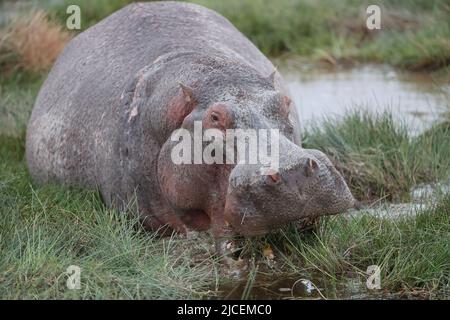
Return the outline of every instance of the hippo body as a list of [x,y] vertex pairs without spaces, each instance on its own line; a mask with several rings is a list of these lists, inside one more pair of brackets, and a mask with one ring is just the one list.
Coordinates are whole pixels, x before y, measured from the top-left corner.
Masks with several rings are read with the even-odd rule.
[[[268,59],[246,38],[223,17],[212,11],[194,4],[168,2],[131,4],[78,35],[69,43],[57,60],[38,95],[27,130],[26,154],[31,175],[37,183],[55,182],[99,189],[106,205],[123,208],[133,199],[137,200],[141,220],[146,228],[156,230],[167,225],[178,231],[211,229],[216,240],[234,233],[249,235],[262,234],[286,222],[307,217],[338,213],[352,206],[354,200],[341,176],[320,151],[301,149],[298,119],[295,106],[290,100],[282,78]],[[204,128],[216,128],[223,131],[228,128],[277,128],[281,132],[279,172],[267,178],[256,173],[254,166],[220,164],[192,164],[176,165],[171,161],[170,152],[174,144],[170,135],[180,127],[191,130],[194,121],[202,121]]]

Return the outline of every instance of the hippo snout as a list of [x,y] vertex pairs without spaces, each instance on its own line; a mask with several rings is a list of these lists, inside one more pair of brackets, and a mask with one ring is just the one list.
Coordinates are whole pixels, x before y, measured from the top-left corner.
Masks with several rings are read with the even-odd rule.
[[239,165],[234,168],[230,175],[225,211],[225,217],[237,232],[243,235],[259,235],[264,234],[289,222],[307,218],[315,218],[320,216],[337,214],[359,205],[351,193],[341,174],[336,169],[325,155],[317,150],[299,149],[297,157],[291,157],[289,163],[284,165],[277,171],[268,170],[261,174],[262,170],[257,166]]

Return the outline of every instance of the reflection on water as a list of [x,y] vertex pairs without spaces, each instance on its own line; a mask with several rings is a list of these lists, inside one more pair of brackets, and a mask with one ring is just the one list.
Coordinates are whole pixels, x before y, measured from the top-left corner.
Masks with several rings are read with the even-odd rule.
[[313,119],[320,120],[323,116],[338,115],[343,115],[346,110],[354,108],[366,108],[372,111],[392,110],[394,115],[398,120],[405,121],[413,129],[423,129],[439,118],[439,114],[449,104],[450,90],[450,84],[438,84],[431,76],[424,74],[415,74],[398,72],[387,66],[376,66],[370,65],[352,69],[335,72],[323,72],[313,73],[305,71],[296,71],[296,68],[281,65],[279,70],[283,75],[291,92],[293,98],[297,106],[302,125]]
[[251,290],[248,290],[248,281],[247,279],[229,284],[221,287],[219,298],[235,300],[244,298],[247,299],[344,299],[368,299],[385,298],[388,296],[382,291],[370,290],[365,287],[365,279],[357,275],[346,280],[338,282],[319,274],[309,274],[293,276],[276,276],[259,273],[252,285]]

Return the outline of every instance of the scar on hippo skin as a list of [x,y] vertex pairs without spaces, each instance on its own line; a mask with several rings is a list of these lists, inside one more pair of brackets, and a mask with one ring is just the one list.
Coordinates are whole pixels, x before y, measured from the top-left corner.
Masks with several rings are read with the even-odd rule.
[[128,119],[128,122],[131,122],[138,114],[140,109],[146,101],[147,94],[146,89],[148,85],[148,80],[146,76],[151,66],[146,66],[138,72],[137,76],[131,81],[127,89],[126,96],[123,92],[121,98],[127,98],[126,104],[130,104],[130,111]]

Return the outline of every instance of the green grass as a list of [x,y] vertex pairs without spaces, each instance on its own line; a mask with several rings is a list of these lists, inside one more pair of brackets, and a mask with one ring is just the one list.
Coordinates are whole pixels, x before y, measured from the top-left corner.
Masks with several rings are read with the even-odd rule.
[[0,77],[0,133],[7,134],[11,136],[15,136],[23,134],[25,131],[28,119],[31,113],[32,107],[38,91],[43,81],[43,77],[39,75],[19,72],[6,77]]
[[[282,0],[278,1],[262,0],[243,1],[237,0],[194,0],[194,2],[215,10],[226,17],[267,55],[276,56],[287,53],[303,56],[312,61],[323,61],[334,64],[358,61],[367,61],[390,64],[395,66],[412,70],[436,70],[446,68],[450,61],[450,1],[444,0],[383,1],[381,5],[381,30],[369,31],[366,27],[366,8],[373,3],[367,0],[345,0],[341,1],[325,0],[312,1],[306,0]],[[82,12],[82,29],[87,28],[134,0],[95,1],[79,0],[71,0],[55,5],[44,1],[40,6],[53,13],[63,24],[67,16],[65,10],[68,4],[78,4]]]
[[304,1],[284,0],[275,2],[266,0],[246,1],[233,0],[229,1],[213,1],[197,0],[196,2],[218,11],[226,17],[241,31],[246,35],[265,53],[272,56],[287,53],[308,57],[313,60],[322,60],[333,64],[341,62],[366,61],[391,64],[400,67],[415,70],[434,70],[450,65],[450,23],[447,18],[450,12],[450,2],[442,0],[429,1],[421,0],[404,2],[384,1],[381,7],[381,16],[382,30],[369,31],[366,27],[366,18],[365,9],[373,2],[352,0],[338,1],[325,0],[315,1]]
[[411,136],[406,125],[395,122],[389,111],[379,114],[374,114],[360,109],[355,111],[350,111],[341,118],[327,118],[319,124],[313,124],[306,130],[303,145],[307,148],[318,148],[327,154],[343,174],[353,193],[361,200],[371,200],[382,197],[391,200],[408,200],[408,195],[411,187],[418,184],[448,179],[450,172],[450,159],[449,155],[450,145],[450,122],[446,121],[434,126],[418,136]]
[[[215,290],[233,280],[224,274],[212,252],[212,238],[204,233],[199,239],[189,240],[177,235],[162,239],[142,230],[137,222],[126,214],[106,209],[96,192],[58,186],[39,187],[33,184],[28,174],[24,157],[24,128],[41,78],[30,78],[23,73],[7,81],[0,82],[0,121],[5,124],[0,127],[0,268],[0,298],[26,298],[102,299],[111,298],[207,298],[226,295]],[[252,260],[252,268],[246,278],[243,293],[237,297],[252,298],[252,287],[260,285],[259,274],[269,274],[270,278],[286,275],[296,278],[322,279],[320,283],[332,287],[322,292],[328,298],[349,296],[339,287],[356,278],[363,284],[367,265],[376,264],[382,268],[382,285],[386,293],[420,294],[420,297],[437,298],[447,297],[449,284],[450,198],[447,194],[429,209],[416,216],[393,220],[362,213],[354,218],[339,216],[325,218],[313,234],[302,234],[291,226],[261,239],[247,239],[244,243],[243,256]],[[340,120],[328,119],[322,125],[308,128],[304,139],[307,146],[321,149],[329,154],[344,172],[351,188],[361,198],[371,199],[388,195],[392,198],[404,198],[411,187],[419,183],[448,177],[449,128],[447,121],[416,137],[411,137],[403,126],[394,123],[390,114],[375,115],[365,112],[353,112]],[[71,264],[82,267],[82,290],[67,290],[65,271]],[[262,256],[263,249],[269,243],[276,254],[275,264]]]
[[450,195],[440,195],[440,200],[424,211],[416,213],[416,217],[382,218],[363,212],[356,218],[349,218],[345,216],[335,216],[324,219],[315,233],[307,235],[300,233],[294,229],[288,229],[270,239],[274,246],[282,248],[280,255],[284,257],[284,262],[295,272],[304,272],[305,268],[325,276],[331,282],[342,282],[350,277],[361,276],[365,280],[367,267],[371,265],[378,265],[381,269],[382,288],[388,288],[390,292],[414,292],[423,294],[427,297],[448,297],[450,286]]
[[[2,135],[0,139],[0,252],[0,297],[9,299],[38,298],[88,298],[92,299],[115,298],[139,298],[154,299],[199,298],[205,295],[211,283],[215,282],[215,261],[211,258],[205,263],[202,258],[193,264],[194,251],[205,246],[197,245],[194,250],[183,244],[186,240],[176,236],[164,239],[156,239],[154,235],[139,228],[136,221],[124,213],[119,213],[105,208],[96,193],[55,186],[34,188],[27,173],[23,157],[23,138],[13,138]],[[82,290],[67,290],[65,271],[71,265],[79,265],[82,269]],[[208,248],[204,248],[204,254],[208,254]]]
[[[374,61],[382,63],[386,63],[403,68],[411,70],[436,70],[440,68],[444,68],[450,66],[450,22],[440,20],[439,13],[436,13],[436,19],[423,24],[424,26],[415,30],[401,31],[393,31],[384,33],[360,50],[359,56],[364,60]],[[445,14],[448,16],[450,11]]]
[[[188,240],[176,235],[162,239],[142,230],[136,221],[125,214],[104,208],[97,193],[57,186],[35,187],[28,176],[23,158],[24,146],[23,137],[11,137],[0,135],[0,270],[0,298],[126,298],[200,298],[213,297],[219,293],[214,291],[218,283],[227,283],[231,279],[221,276],[220,268],[211,251],[212,239],[205,235],[197,240]],[[367,266],[375,264],[382,268],[382,287],[388,292],[420,292],[427,298],[444,297],[448,294],[450,274],[450,196],[446,195],[429,209],[412,218],[386,219],[363,213],[355,218],[340,216],[325,218],[313,234],[304,234],[291,227],[264,238],[246,240],[245,257],[253,256],[257,264],[265,265],[265,259],[261,256],[263,246],[268,243],[272,244],[278,265],[269,269],[272,274],[286,274],[304,276],[305,272],[315,277],[319,274],[331,283],[343,283],[358,276],[363,277]],[[70,264],[82,267],[82,290],[67,290],[65,271]],[[255,284],[256,270],[249,273],[243,297],[251,297],[251,286]],[[338,292],[326,293],[326,297],[340,296]]]
[[[383,1],[381,7],[381,19],[382,29],[369,31],[366,27],[366,7],[373,2],[366,0],[345,0],[341,1],[325,0],[312,1],[306,0],[282,0],[278,1],[260,0],[245,1],[235,0],[195,0],[191,2],[200,4],[217,11],[226,17],[264,53],[269,56],[274,57],[287,54],[301,57],[309,63],[323,62],[334,65],[349,65],[359,62],[385,63],[401,68],[417,71],[441,71],[437,73],[448,80],[450,59],[450,0]],[[69,4],[78,4],[81,9],[82,31],[134,0],[101,0],[97,1],[79,0],[68,0],[60,2],[47,1],[33,2],[31,7],[45,9],[55,19],[64,25],[67,18],[66,9]],[[0,69],[10,70],[16,61],[15,54],[2,47],[0,41]]]
[[69,5],[78,5],[81,10],[81,26],[83,30],[86,29],[104,18],[123,7],[133,2],[138,2],[140,1],[126,0],[98,0],[94,1],[84,0],[67,0],[56,3],[44,0],[39,5],[45,9],[53,13],[55,17],[64,24],[68,16],[65,11]]

